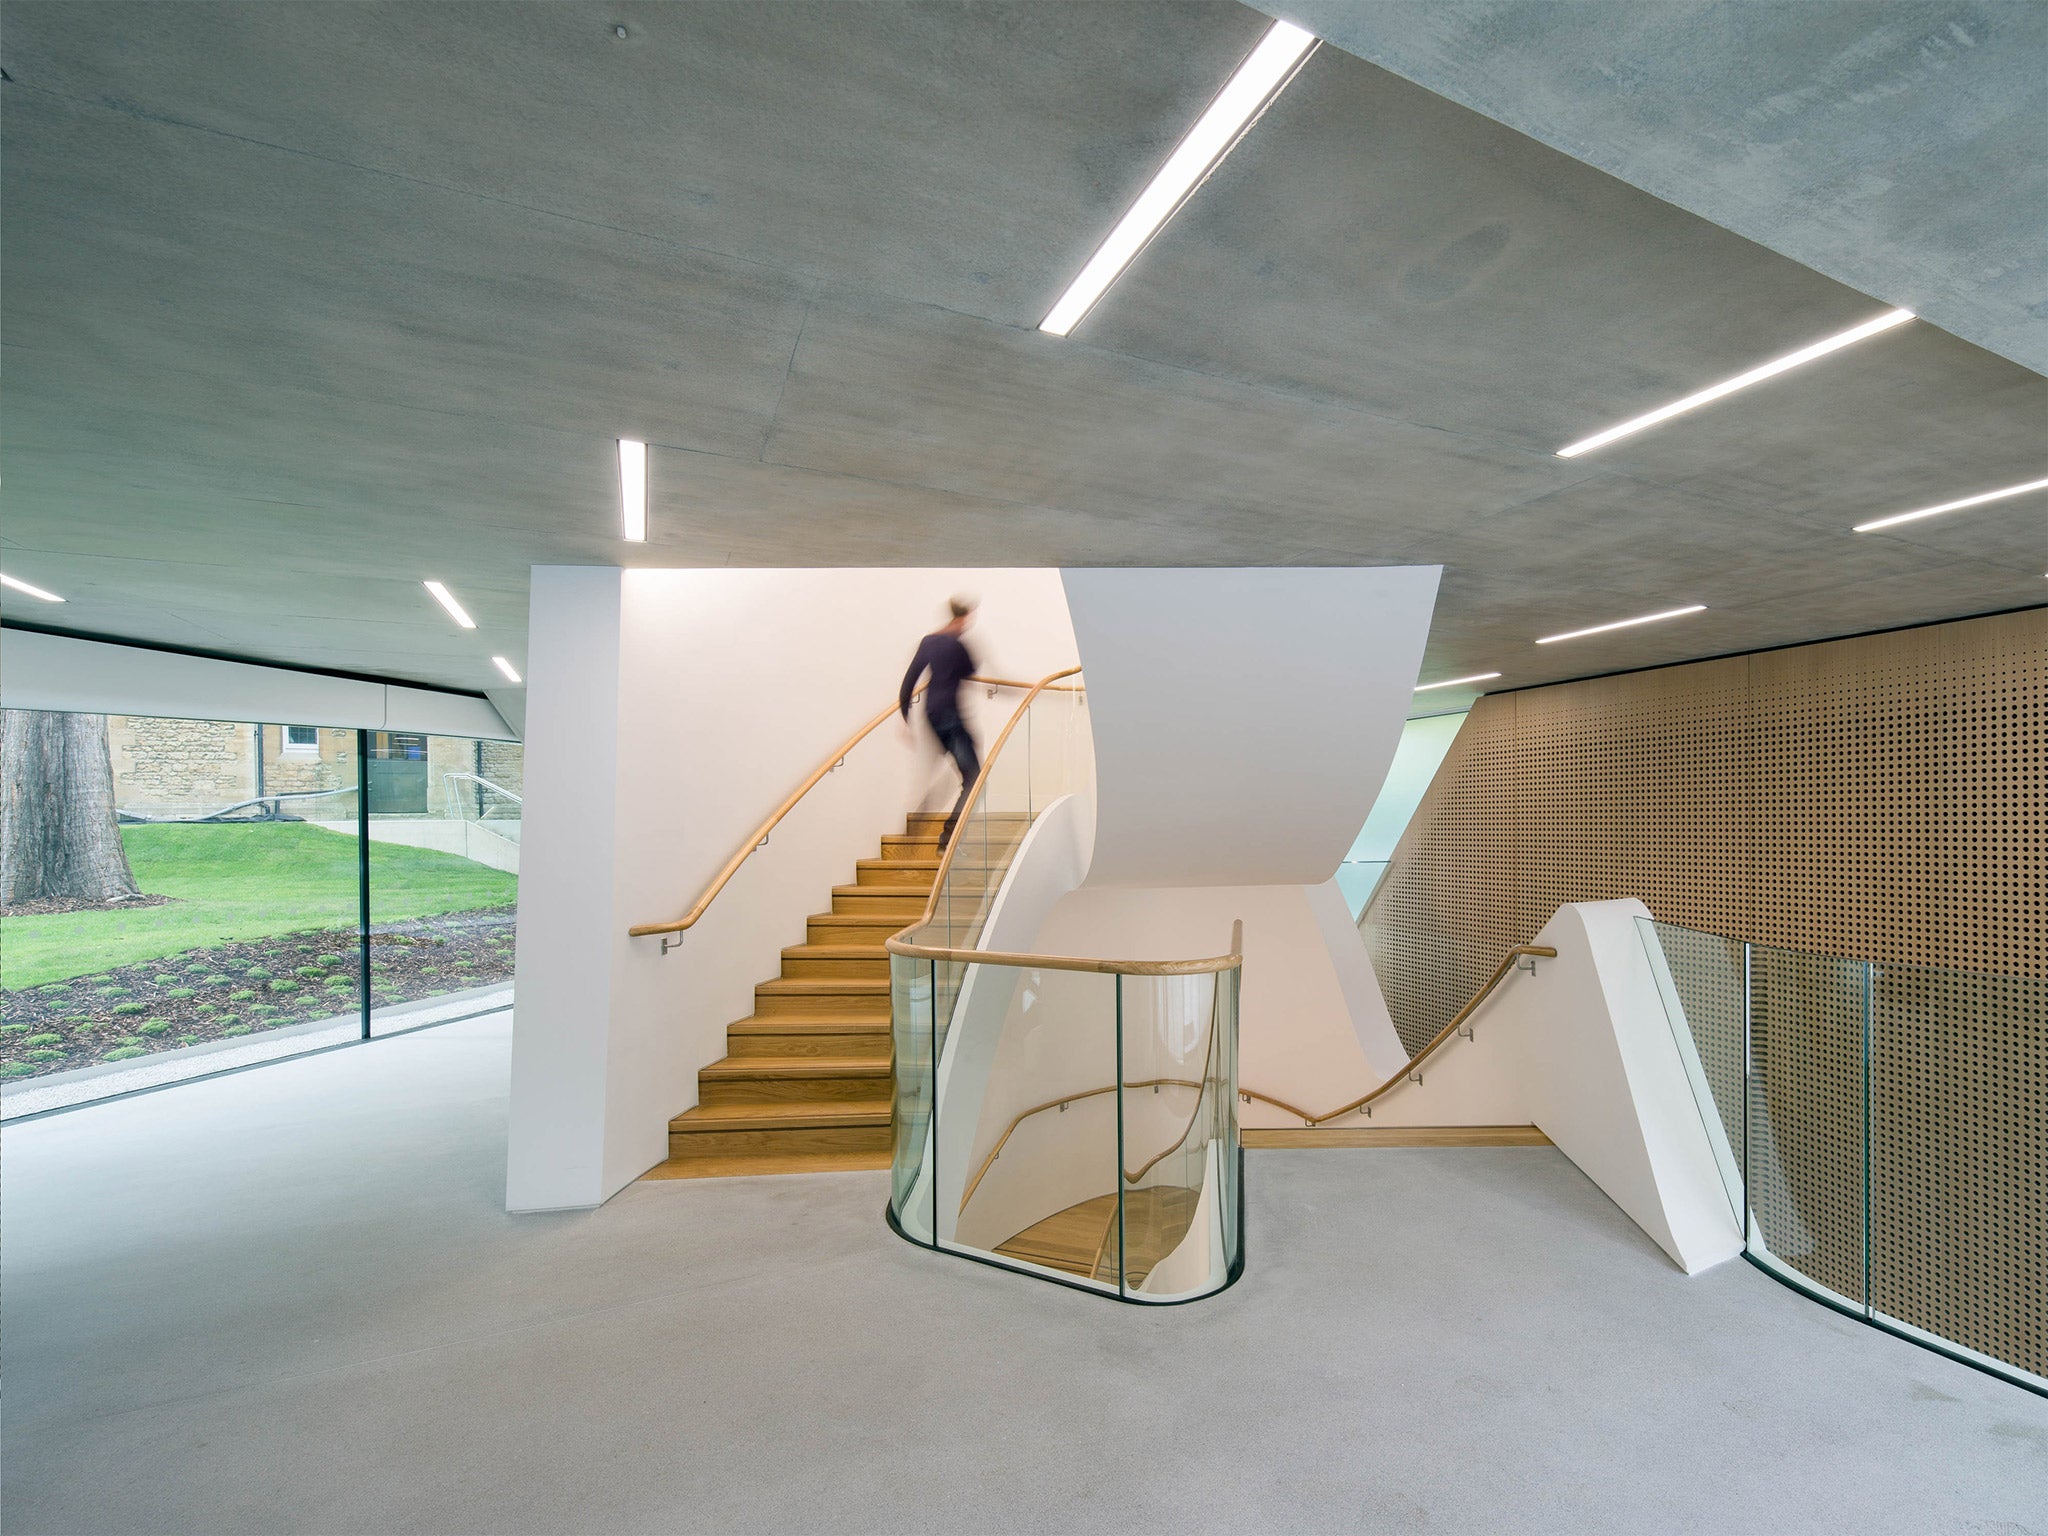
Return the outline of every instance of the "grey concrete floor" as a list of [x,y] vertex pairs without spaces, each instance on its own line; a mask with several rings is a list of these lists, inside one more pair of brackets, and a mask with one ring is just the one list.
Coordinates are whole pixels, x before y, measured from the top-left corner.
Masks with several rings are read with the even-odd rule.
[[1231,1293],[1188,1307],[1143,1312],[908,1247],[882,1226],[883,1175],[635,1185],[596,1213],[512,1218],[501,1213],[507,1026],[481,1020],[9,1127],[4,1131],[5,1530],[32,1533],[1415,1531],[1422,1532],[2048,1532],[2048,1403],[1826,1312],[1739,1263],[1688,1281],[1559,1154],[1546,1150],[1252,1153],[1249,1271]]

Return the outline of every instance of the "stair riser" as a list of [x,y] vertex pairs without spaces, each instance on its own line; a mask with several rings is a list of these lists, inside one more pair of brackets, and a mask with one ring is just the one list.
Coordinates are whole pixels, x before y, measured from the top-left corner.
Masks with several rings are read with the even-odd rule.
[[886,951],[877,946],[877,956],[858,959],[821,958],[784,956],[781,975],[786,979],[886,979],[890,973]]
[[833,897],[832,912],[837,915],[897,917],[908,923],[922,914],[927,901],[921,896],[888,893],[888,888],[875,888],[874,892],[859,890],[837,893]]
[[888,1076],[865,1078],[791,1076],[782,1078],[751,1080],[700,1080],[699,1102],[706,1106],[745,1105],[781,1105],[818,1102],[822,1100],[887,1107],[893,1099],[893,1083]]
[[763,993],[757,989],[755,1011],[758,1017],[831,1017],[888,1020],[892,1014],[888,994],[843,994],[799,995]]
[[832,1127],[746,1131],[671,1132],[669,1139],[670,1157],[684,1160],[692,1155],[712,1156],[724,1154],[760,1152],[888,1152],[892,1145],[891,1128],[886,1125],[867,1127]]
[[841,1059],[855,1058],[888,1061],[892,1054],[891,1036],[887,1031],[817,1034],[728,1034],[729,1054],[735,1057],[763,1057],[810,1056]]
[[907,888],[914,889],[921,893],[928,891],[936,874],[936,870],[904,861],[883,860],[861,861],[857,868],[856,878],[857,884]]
[[842,944],[881,945],[908,923],[889,918],[886,923],[835,921],[835,917],[844,919],[849,914],[819,914],[807,922],[806,937],[809,944]]
[[881,862],[891,862],[903,860],[933,860],[940,857],[940,849],[936,837],[927,839],[884,837],[881,850]]

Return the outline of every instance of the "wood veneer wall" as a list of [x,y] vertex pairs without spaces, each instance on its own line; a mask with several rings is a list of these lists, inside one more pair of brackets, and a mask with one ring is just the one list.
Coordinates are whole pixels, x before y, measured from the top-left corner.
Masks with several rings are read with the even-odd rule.
[[[2048,1373],[2048,767],[2048,608],[1487,697],[1476,705],[1396,850],[1365,931],[1397,1030],[1412,1052],[1444,1025],[1511,945],[1528,942],[1564,902],[1639,896],[1662,921],[1776,949],[1753,954],[1750,1144],[1771,1149],[1751,1170],[1751,1199],[1774,1252],[1840,1294],[2042,1375]],[[1732,1143],[1743,1144],[1741,947],[1674,934],[1664,945]],[[1871,1011],[1869,1104],[1863,1090],[1865,998]]]
[[1507,947],[1528,941],[1564,902],[1639,896],[1660,919],[1726,936],[1822,954],[1938,966],[2033,979],[2048,978],[2048,609],[2033,610],[1486,697],[1477,703],[1403,837],[1366,926],[1374,960],[1402,1039],[1416,1049],[1466,1001]]

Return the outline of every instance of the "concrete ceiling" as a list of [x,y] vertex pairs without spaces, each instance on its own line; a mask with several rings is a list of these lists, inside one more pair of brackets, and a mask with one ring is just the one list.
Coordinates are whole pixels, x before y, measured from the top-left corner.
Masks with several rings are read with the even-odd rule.
[[1752,240],[2031,368],[2048,372],[2048,6],[2037,0],[1623,0],[1432,0],[1426,5],[1370,0],[1258,0],[1261,9],[1304,25],[1333,44]]
[[[2041,602],[2048,524],[2040,496],[1857,537],[1851,522],[2048,474],[2048,380],[1923,322],[1594,455],[1561,461],[1555,446],[1873,314],[1874,300],[1336,48],[1326,47],[1070,340],[1036,333],[1035,322],[1267,23],[1235,3],[1071,5],[86,4],[55,0],[4,12],[5,569],[70,597],[60,609],[5,595],[8,619],[456,687],[486,687],[493,652],[522,661],[529,564],[804,565],[1445,564],[1425,679],[1499,669],[1505,687]],[[618,542],[613,441],[622,434],[654,443],[654,538]],[[1535,636],[1693,601],[1697,618],[1551,647]],[[445,579],[482,626],[458,632],[419,587]]]

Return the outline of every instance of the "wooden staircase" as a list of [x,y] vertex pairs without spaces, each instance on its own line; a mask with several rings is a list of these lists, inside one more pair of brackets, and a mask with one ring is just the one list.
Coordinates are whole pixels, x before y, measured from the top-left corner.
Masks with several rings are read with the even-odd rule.
[[[669,1122],[669,1160],[648,1172],[651,1179],[884,1169],[891,1165],[893,1088],[890,971],[885,940],[923,915],[938,871],[943,813],[913,813],[902,835],[883,836],[877,858],[857,861],[855,883],[833,887],[830,911],[810,916],[804,943],[783,949],[781,975],[755,987],[755,1012],[727,1027],[728,1055],[699,1071],[699,1104]],[[1000,865],[985,868],[964,849],[956,858],[955,883],[972,887],[999,878]],[[1005,865],[1029,818],[1018,818],[1000,834],[1000,864]]]

